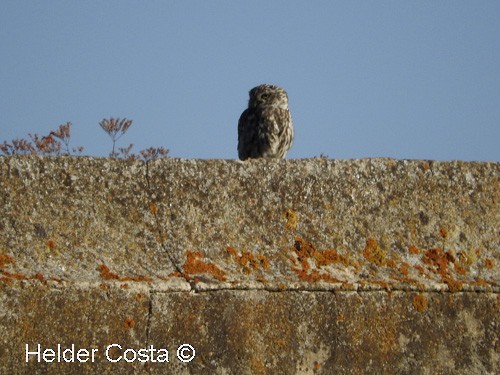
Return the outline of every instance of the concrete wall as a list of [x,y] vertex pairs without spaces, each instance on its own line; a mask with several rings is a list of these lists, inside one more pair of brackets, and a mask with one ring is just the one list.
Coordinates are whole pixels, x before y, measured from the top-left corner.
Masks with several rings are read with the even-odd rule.
[[235,161],[164,159],[147,163],[106,159],[58,157],[17,157],[0,159],[0,373],[46,373],[261,374],[408,373],[493,374],[499,372],[499,333],[500,164],[372,159],[336,161],[323,159],[239,162]]

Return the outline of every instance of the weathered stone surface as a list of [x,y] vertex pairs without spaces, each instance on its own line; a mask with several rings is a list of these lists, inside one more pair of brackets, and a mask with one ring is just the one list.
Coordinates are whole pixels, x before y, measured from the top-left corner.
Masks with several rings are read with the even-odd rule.
[[[312,292],[223,291],[197,294],[181,293],[155,295],[153,300],[154,310],[151,340],[165,343],[170,347],[175,347],[186,341],[192,344],[200,354],[189,368],[196,373],[235,373],[240,374],[273,373],[293,374],[300,373],[418,373],[439,369],[452,373],[458,369],[466,373],[494,373],[498,354],[492,345],[497,339],[496,318],[498,303],[494,295],[485,295],[480,298],[470,293],[444,294],[434,293],[394,292],[390,294],[383,292]],[[420,310],[417,302],[421,298],[428,306]]]
[[[498,373],[498,343],[500,216],[500,164],[376,159],[337,161],[323,159],[239,162],[235,161],[162,159],[148,163],[88,158],[0,157],[0,373],[92,373],[96,372],[207,373],[406,373]],[[25,344],[49,348],[69,346],[98,349],[95,363],[25,363]],[[106,346],[115,343],[125,348],[168,348],[170,363],[110,363],[104,355]],[[185,365],[176,358],[175,349],[184,342],[196,347],[196,359]]]
[[[79,288],[71,287],[59,289],[35,286],[24,288],[3,288],[0,297],[1,318],[0,355],[1,360],[0,372],[4,374],[25,373],[91,373],[112,364],[105,358],[105,349],[108,344],[118,343],[125,348],[138,347],[148,341],[146,329],[149,317],[149,294],[147,290],[132,293],[118,288],[110,289]],[[54,362],[38,361],[37,355],[30,355],[26,364],[26,344],[29,344],[29,352],[36,352],[38,343],[42,347],[41,352],[48,348],[57,351],[57,344],[61,345],[62,351],[69,348],[74,344],[76,350],[84,348],[91,352],[92,348],[97,348],[94,364],[91,359],[81,364],[75,357],[74,362],[58,362],[55,356]],[[108,370],[112,372],[112,366],[108,366]],[[67,358],[71,358],[69,352]]]

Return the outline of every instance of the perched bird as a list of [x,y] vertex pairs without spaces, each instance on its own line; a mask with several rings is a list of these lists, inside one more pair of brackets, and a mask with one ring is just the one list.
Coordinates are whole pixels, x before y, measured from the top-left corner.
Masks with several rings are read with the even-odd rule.
[[292,144],[294,133],[291,115],[288,108],[288,97],[286,91],[276,85],[262,84],[250,90],[248,107],[241,115],[238,124],[238,155],[241,160],[245,160],[249,158],[276,158],[280,159],[285,157]]

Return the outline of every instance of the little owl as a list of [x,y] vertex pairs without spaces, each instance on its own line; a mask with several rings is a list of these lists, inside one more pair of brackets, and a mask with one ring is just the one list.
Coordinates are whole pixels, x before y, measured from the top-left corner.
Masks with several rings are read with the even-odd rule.
[[276,158],[280,159],[285,157],[292,144],[294,133],[292,119],[288,107],[288,97],[286,91],[276,85],[262,84],[252,89],[249,93],[249,99],[248,108],[241,114],[238,124],[238,155],[241,160],[245,160],[249,158]]

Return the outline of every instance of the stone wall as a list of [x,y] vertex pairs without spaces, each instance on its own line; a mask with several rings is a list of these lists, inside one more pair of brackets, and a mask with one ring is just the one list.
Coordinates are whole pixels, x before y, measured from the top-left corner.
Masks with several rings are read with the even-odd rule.
[[498,374],[499,350],[500,164],[395,160],[391,159],[248,161],[162,159],[145,164],[137,161],[72,157],[2,157],[0,165],[0,373],[45,373],[262,374],[409,373]]

